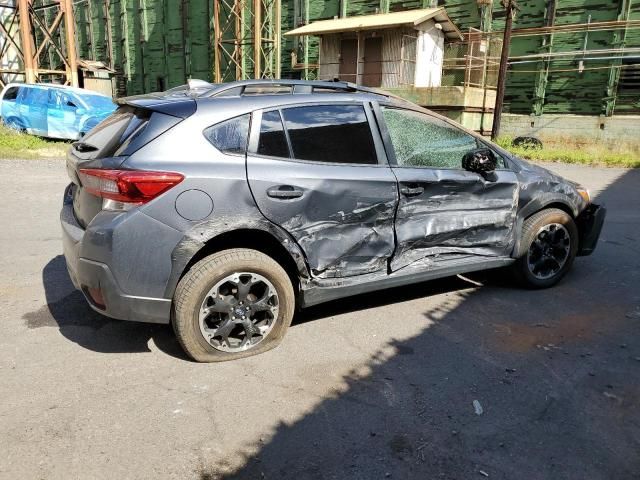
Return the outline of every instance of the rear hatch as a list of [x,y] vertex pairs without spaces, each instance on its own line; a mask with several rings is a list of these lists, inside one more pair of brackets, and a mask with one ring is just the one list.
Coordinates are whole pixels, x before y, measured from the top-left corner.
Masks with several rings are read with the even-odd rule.
[[81,180],[80,169],[99,169],[116,170],[123,164],[126,158],[197,111],[195,101],[184,94],[166,93],[123,98],[117,101],[119,105],[116,111],[91,130],[81,141],[75,142],[68,152],[66,165],[68,174],[72,182],[71,192],[76,219],[83,228],[103,209],[103,199],[88,191]]

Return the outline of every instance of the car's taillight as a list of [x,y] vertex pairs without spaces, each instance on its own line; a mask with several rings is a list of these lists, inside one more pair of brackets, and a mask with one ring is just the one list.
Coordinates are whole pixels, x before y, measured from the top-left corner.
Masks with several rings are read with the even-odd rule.
[[160,195],[181,182],[185,177],[178,173],[168,172],[128,170],[84,169],[80,169],[79,176],[83,187],[86,191],[102,198],[110,204],[123,204],[113,209],[128,209],[122,207],[129,207],[146,203]]

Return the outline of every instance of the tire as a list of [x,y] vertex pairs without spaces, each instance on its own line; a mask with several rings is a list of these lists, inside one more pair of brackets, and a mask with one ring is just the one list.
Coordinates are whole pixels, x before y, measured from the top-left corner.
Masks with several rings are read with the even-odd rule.
[[519,250],[516,255],[517,259],[513,266],[512,270],[517,281],[526,288],[541,289],[552,287],[562,279],[570,269],[576,256],[579,240],[577,227],[570,215],[560,209],[550,208],[539,212],[533,215],[524,222]]
[[6,127],[17,132],[21,133],[25,133],[26,129],[20,120],[12,117],[12,118],[7,119],[5,123]]
[[[230,249],[213,254],[196,263],[179,282],[173,300],[172,322],[177,339],[189,357],[198,362],[214,362],[227,361],[263,353],[274,348],[280,343],[292,321],[295,305],[294,291],[290,278],[282,267],[270,257],[256,250],[244,249]],[[244,307],[247,320],[240,312]]]

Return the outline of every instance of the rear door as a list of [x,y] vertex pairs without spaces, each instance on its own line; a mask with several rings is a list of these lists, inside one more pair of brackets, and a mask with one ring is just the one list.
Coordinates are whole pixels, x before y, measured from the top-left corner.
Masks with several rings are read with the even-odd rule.
[[304,251],[312,272],[318,277],[343,277],[385,270],[388,261],[395,247],[393,221],[398,198],[396,180],[385,160],[384,149],[378,134],[371,129],[372,113],[368,106],[361,103],[337,103],[294,106],[254,113],[247,165],[248,181],[257,204],[264,216],[290,233]]
[[400,198],[395,227],[398,247],[391,264],[392,270],[398,270],[418,260],[449,255],[504,256],[509,254],[513,244],[518,192],[518,182],[515,173],[507,169],[503,159],[499,158],[502,163],[493,177],[485,178],[477,173],[467,171],[462,168],[462,158],[468,151],[487,146],[477,138],[449,122],[421,112],[382,106],[376,111],[380,117],[392,169],[399,182]]
[[48,136],[47,121],[47,114],[48,92],[47,88],[35,87],[25,87],[21,100],[20,111],[26,119],[31,133],[44,136]]

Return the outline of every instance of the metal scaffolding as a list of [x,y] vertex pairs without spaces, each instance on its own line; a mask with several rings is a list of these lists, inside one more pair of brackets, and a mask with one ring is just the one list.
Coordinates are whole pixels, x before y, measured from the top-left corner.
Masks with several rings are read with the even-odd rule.
[[213,20],[214,38],[214,82],[221,82],[252,78],[280,78],[281,53],[280,48],[281,40],[281,0],[214,0],[214,16]]
[[5,2],[0,4],[0,31],[7,40],[0,47],[0,65],[13,63],[4,61],[14,54],[18,65],[0,69],[0,86],[4,86],[7,76],[23,76],[26,83],[37,83],[45,76],[59,76],[67,85],[78,86],[78,72],[74,18],[72,0],[58,0],[45,4],[38,4],[33,0],[18,0],[9,4]]

